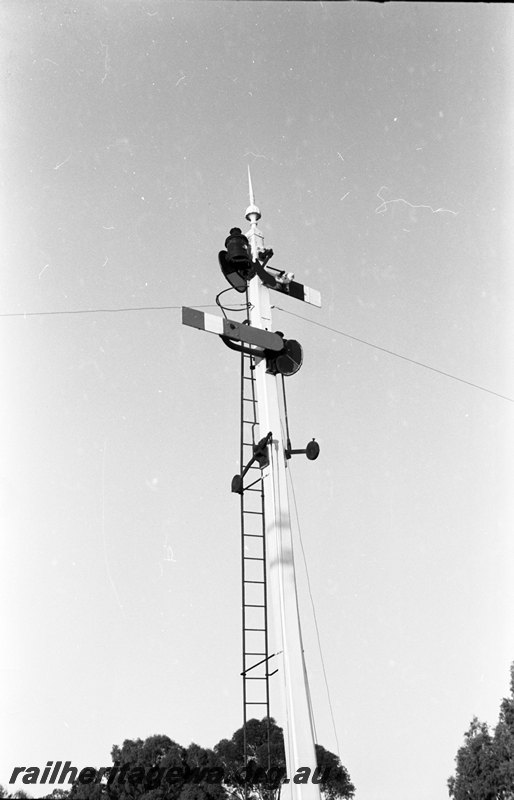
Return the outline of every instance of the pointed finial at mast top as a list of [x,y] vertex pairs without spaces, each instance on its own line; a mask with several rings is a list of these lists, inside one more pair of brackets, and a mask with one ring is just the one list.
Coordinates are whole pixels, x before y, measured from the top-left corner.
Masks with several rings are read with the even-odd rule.
[[[250,204],[246,211],[245,216],[248,221],[256,223],[258,219],[262,217],[259,208],[255,204],[253,189],[251,178],[250,169],[248,165],[248,171],[249,193]],[[252,220],[252,216],[254,217]]]
[[251,178],[251,174],[249,165],[247,165],[248,176],[249,192],[250,205],[255,205],[255,202],[253,188]]

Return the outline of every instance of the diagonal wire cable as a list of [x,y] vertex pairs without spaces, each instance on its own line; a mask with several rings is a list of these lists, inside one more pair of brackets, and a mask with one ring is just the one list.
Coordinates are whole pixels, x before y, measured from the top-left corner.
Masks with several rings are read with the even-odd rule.
[[400,359],[416,365],[449,378],[508,401],[514,403],[514,398],[509,397],[482,386],[416,360],[370,342],[342,331],[307,318],[276,305],[271,307],[317,326],[355,341]]
[[334,716],[329,686],[321,644],[321,640],[314,601],[311,586],[306,556],[304,548],[299,519],[296,497],[291,469],[289,468],[287,471],[292,492],[293,502],[301,549],[306,573],[308,590],[312,608],[318,645],[329,706],[333,728],[337,749],[337,755],[341,761],[341,753]]

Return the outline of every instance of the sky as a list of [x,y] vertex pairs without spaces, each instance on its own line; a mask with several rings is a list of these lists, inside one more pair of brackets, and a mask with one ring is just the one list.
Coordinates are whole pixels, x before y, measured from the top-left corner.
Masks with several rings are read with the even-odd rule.
[[[0,782],[6,786],[13,768],[69,759],[77,766],[108,766],[112,745],[162,732],[179,743],[209,746],[232,734],[242,723],[239,502],[229,485],[239,466],[239,359],[216,338],[181,325],[180,306],[209,306],[226,285],[216,259],[231,226],[245,227],[249,164],[266,244],[276,252],[272,263],[322,293],[321,310],[277,294],[274,324],[304,347],[304,365],[287,383],[289,419],[294,447],[316,437],[322,449],[318,461],[295,458],[290,469],[299,514],[294,529],[302,623],[318,741],[339,754],[363,800],[444,800],[457,751],[473,715],[494,725],[514,660],[513,427],[512,129],[512,6],[492,3],[178,2],[102,0],[45,2],[4,0],[0,9],[2,265],[0,310],[2,546],[2,736]],[[306,576],[310,582],[323,656],[319,650]],[[282,725],[274,687],[271,710]]]

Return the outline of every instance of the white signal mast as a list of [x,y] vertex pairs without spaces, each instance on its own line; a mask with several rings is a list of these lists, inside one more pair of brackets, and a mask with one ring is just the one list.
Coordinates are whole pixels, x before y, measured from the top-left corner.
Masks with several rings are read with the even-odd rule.
[[[286,444],[283,439],[279,400],[279,381],[282,376],[267,372],[266,358],[261,358],[256,364],[255,373],[259,414],[259,429],[261,439],[271,430],[270,467],[264,474],[264,487],[269,596],[274,620],[275,649],[282,652],[283,663],[279,666],[286,718],[284,732],[287,773],[290,784],[281,788],[286,797],[288,786],[293,800],[320,800],[319,786],[309,781],[304,784],[293,784],[293,776],[298,768],[309,767],[311,778],[316,768],[315,741],[307,673],[305,663],[299,612],[286,474]],[[249,283],[250,321],[252,326],[272,331],[270,288],[256,275]],[[253,260],[257,261],[264,249],[264,238],[257,224],[262,215],[255,202],[250,172],[248,168],[250,205],[246,210],[246,218],[250,223],[250,228],[246,235],[250,244]]]
[[[284,441],[279,400],[279,381],[299,370],[302,362],[302,350],[299,344],[272,330],[270,288],[319,307],[321,303],[319,292],[293,280],[294,275],[266,266],[273,251],[264,249],[264,238],[257,224],[262,215],[255,202],[250,172],[248,168],[250,204],[245,212],[251,227],[245,237],[238,228],[232,229],[226,241],[227,252],[220,252],[219,259],[223,274],[237,291],[246,292],[249,306],[249,325],[188,308],[183,308],[182,319],[183,323],[221,336],[229,347],[251,355],[253,359],[260,441],[254,454],[267,452],[261,466],[264,494],[265,538],[268,594],[274,618],[274,639],[278,670],[282,680],[282,692],[285,715],[283,728],[288,784],[282,785],[281,796],[288,800],[320,800],[319,784],[312,781],[316,768],[314,728],[301,631],[286,473],[288,457],[296,453],[304,453],[313,461],[320,451],[314,440],[303,450],[291,450],[290,440]],[[233,479],[232,490],[241,494],[247,469]],[[306,771],[299,774],[300,783],[294,781],[295,773],[307,768],[311,771],[305,781]]]

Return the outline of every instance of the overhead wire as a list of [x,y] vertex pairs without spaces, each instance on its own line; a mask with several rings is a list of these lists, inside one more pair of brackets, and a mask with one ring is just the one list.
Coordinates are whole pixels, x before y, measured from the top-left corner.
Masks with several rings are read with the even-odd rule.
[[[116,313],[136,311],[176,310],[182,309],[183,305],[179,305],[148,306],[140,307],[103,308],[91,309],[54,310],[50,311],[24,312],[16,312],[0,313],[0,317],[26,317],[81,314],[108,313]],[[220,304],[209,303],[211,304],[194,304],[194,308],[213,308]],[[241,304],[228,304],[227,307],[232,306],[243,305]],[[232,310],[245,310],[235,308]]]
[[487,393],[508,401],[514,403],[514,398],[499,393],[475,383],[464,379],[429,365],[373,343],[340,330],[315,321],[285,309],[274,304],[273,308],[317,326],[355,341],[400,359],[416,365]]
[[[277,305],[271,306],[282,312],[301,319],[306,322],[395,357],[464,384],[512,403],[514,403],[514,398],[505,395],[478,384],[394,351],[319,322],[313,320],[285,309]],[[81,309],[0,313],[0,318],[32,317],[66,315],[77,315],[107,313],[116,313],[165,310],[180,310],[183,305],[163,305],[155,306],[110,308]],[[223,313],[228,308],[236,312],[245,310],[247,306],[241,303],[228,304],[223,307],[216,298],[216,304],[194,304],[194,308],[209,308],[220,307]]]

